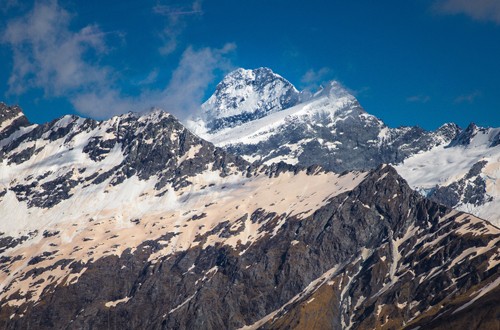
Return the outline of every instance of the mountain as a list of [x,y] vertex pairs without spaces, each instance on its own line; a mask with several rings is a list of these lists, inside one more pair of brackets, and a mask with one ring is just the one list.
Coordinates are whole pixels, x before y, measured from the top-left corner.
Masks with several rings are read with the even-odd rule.
[[[306,166],[316,164],[339,173],[352,170],[369,170],[385,163],[397,165],[397,169],[410,183],[412,187],[424,193],[431,199],[484,217],[500,226],[500,193],[497,183],[500,178],[499,166],[500,162],[499,129],[480,128],[472,125],[464,131],[452,123],[445,124],[434,131],[427,131],[417,126],[409,127],[390,128],[379,119],[365,111],[354,96],[340,84],[334,80],[307,98],[303,97],[292,106],[245,121],[235,121],[216,131],[198,129],[207,126],[200,117],[196,122],[188,122],[188,127],[205,139],[226,150],[258,164],[271,164],[279,161]],[[230,90],[223,94],[215,92],[202,108],[217,118],[220,112],[217,105],[228,103],[234,97]],[[448,167],[448,174],[441,171],[432,171],[432,175],[420,175],[432,167],[419,164],[420,160],[433,163],[434,168]],[[224,108],[224,118],[229,120],[232,109]],[[263,98],[256,102],[267,108],[267,99]],[[475,173],[474,178],[464,178],[470,170]],[[468,180],[471,184],[450,180],[452,178]],[[484,171],[477,172],[479,165],[474,164],[484,164]],[[487,132],[488,138],[475,138],[478,133],[482,137]],[[457,155],[449,161],[445,160],[451,154]],[[242,79],[239,84],[246,84],[247,80]],[[235,105],[235,114],[240,112]],[[472,184],[478,186],[471,191]],[[473,150],[464,153],[462,149]],[[216,88],[221,89],[225,82]],[[421,170],[414,173],[416,167]]]
[[276,74],[266,67],[253,70],[237,69],[226,76],[218,85],[215,92],[202,106],[202,111],[201,116],[193,120],[192,127],[197,133],[202,133],[206,132],[213,133],[228,128],[240,125],[246,122],[261,118],[267,115],[290,107],[298,103],[301,96],[295,87],[289,82],[282,77]]
[[9,329],[98,328],[218,328],[387,328],[491,328],[498,324],[500,271],[500,230],[486,221],[433,202],[411,189],[393,167],[384,165],[365,171],[351,171],[339,174],[317,166],[304,167],[283,163],[256,165],[234,156],[191,133],[172,116],[157,109],[143,115],[127,114],[101,122],[68,115],[45,125],[31,125],[18,108],[1,105],[1,133],[9,131],[0,141],[0,233],[0,327]]
[[[270,85],[269,80],[272,76],[279,84],[282,78],[277,75],[268,75],[264,78],[251,70],[240,69],[228,75],[217,87],[217,91],[202,106],[203,115],[196,120],[188,122],[188,127],[202,137],[230,151],[241,155],[248,160],[268,164],[281,161],[307,166],[319,164],[328,169],[340,172],[347,170],[362,170],[374,168],[382,163],[398,163],[409,156],[424,150],[428,150],[436,146],[449,143],[460,131],[455,124],[446,124],[435,132],[428,132],[418,127],[389,128],[382,121],[366,112],[355,98],[339,83],[334,81],[303,100],[288,107],[282,106],[271,112],[261,111],[262,115],[252,117],[243,122],[236,121],[218,130],[204,130],[199,127],[208,127],[213,120],[230,120],[242,111],[236,103],[232,109],[225,106],[240,95],[246,88],[240,85],[250,84],[250,89],[255,85]],[[250,81],[243,79],[237,84],[233,82],[238,88],[226,88],[228,81],[232,82],[242,71],[256,79]],[[260,99],[254,94],[251,101],[265,109],[273,106],[266,97]],[[202,117],[213,118],[206,123],[203,122]]]

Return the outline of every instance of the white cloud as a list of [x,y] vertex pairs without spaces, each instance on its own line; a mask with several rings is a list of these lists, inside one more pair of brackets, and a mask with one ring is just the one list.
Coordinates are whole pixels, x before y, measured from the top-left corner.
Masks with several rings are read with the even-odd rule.
[[156,68],[150,72],[145,78],[137,82],[137,85],[147,85],[155,83],[157,81],[159,73],[159,70],[160,69]]
[[234,68],[226,56],[235,50],[236,45],[232,43],[228,43],[222,49],[205,48],[198,50],[189,47],[183,54],[178,67],[173,73],[172,77],[167,87],[164,92],[165,97],[164,103],[168,110],[176,114],[189,114],[196,110],[202,104],[206,89],[215,78],[215,73],[218,71],[225,73]]
[[439,12],[445,14],[464,14],[476,20],[483,21],[492,21],[500,25],[500,0],[440,0],[435,3],[434,8]]
[[76,88],[99,83],[106,80],[108,73],[106,68],[96,66],[86,62],[83,58],[87,52],[102,53],[106,50],[103,34],[96,25],[89,25],[76,32],[69,31],[70,14],[59,6],[55,0],[46,2],[36,2],[33,10],[23,17],[9,21],[0,41],[11,46],[14,55],[13,60],[13,68],[9,80],[9,93],[20,94],[25,90],[34,87],[43,89],[46,95],[61,95]]
[[165,26],[161,32],[160,36],[163,41],[163,45],[159,49],[162,55],[166,55],[170,54],[178,48],[178,39],[186,27],[187,26],[186,17],[203,14],[202,7],[202,0],[195,0],[188,6],[181,6],[163,5],[159,4],[153,7],[153,12],[166,18]]
[[203,101],[207,88],[213,81],[218,71],[224,73],[230,71],[233,67],[227,55],[235,50],[235,44],[226,44],[222,49],[206,48],[196,50],[191,47],[184,51],[178,66],[174,71],[171,80],[163,90],[143,90],[139,96],[123,96],[117,89],[109,89],[97,90],[87,93],[78,95],[71,100],[76,109],[83,113],[91,115],[92,117],[101,118],[131,111],[142,111],[154,107],[159,107],[173,114],[182,119],[197,111]]
[[71,14],[58,5],[57,1],[37,2],[32,10],[24,16],[8,22],[0,40],[11,47],[13,55],[13,67],[9,80],[9,92],[18,95],[32,89],[43,89],[45,98],[66,97],[79,113],[96,118],[105,118],[130,111],[140,111],[155,107],[160,107],[182,118],[197,110],[202,102],[207,88],[219,72],[225,73],[232,68],[228,55],[235,50],[235,44],[227,44],[221,48],[207,48],[197,49],[189,47],[185,50],[167,86],[162,89],[147,89],[147,85],[155,81],[158,76],[158,70],[154,70],[141,82],[137,83],[141,88],[137,95],[124,95],[115,78],[120,76],[116,70],[99,64],[99,57],[105,55],[107,50],[105,35],[96,25],[89,25],[78,31],[70,30]]
[[467,103],[472,104],[477,98],[481,97],[482,93],[479,91],[474,91],[474,92],[467,94],[461,95],[455,98],[454,102],[458,104],[465,103]]
[[78,112],[97,119],[102,119],[117,115],[131,111],[136,111],[143,108],[138,108],[139,105],[138,100],[130,97],[123,97],[118,90],[109,88],[110,89],[94,90],[77,94],[71,97],[70,101]]
[[306,88],[315,87],[320,84],[324,82],[329,75],[331,75],[332,70],[331,69],[327,67],[323,67],[322,69],[316,70],[311,69],[309,70],[302,76],[301,81],[306,87]]
[[407,97],[407,102],[416,103],[426,103],[430,101],[430,96],[426,95],[415,95]]

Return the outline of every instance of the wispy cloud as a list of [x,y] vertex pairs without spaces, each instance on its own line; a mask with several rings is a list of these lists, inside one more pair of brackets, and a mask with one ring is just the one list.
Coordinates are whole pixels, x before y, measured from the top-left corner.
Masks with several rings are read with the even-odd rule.
[[327,67],[324,67],[317,70],[311,69],[309,69],[301,78],[301,82],[303,85],[305,89],[313,89],[318,87],[318,86],[326,81],[332,73],[331,69]]
[[426,103],[430,101],[430,96],[426,95],[414,95],[406,98],[406,101],[412,103]]
[[168,5],[163,5],[159,4],[153,7],[153,11],[158,14],[165,16],[180,16],[198,14],[203,14],[201,4],[203,3],[199,0],[195,0],[189,7],[179,7]]
[[491,21],[500,24],[500,0],[437,0],[434,5],[434,9],[438,12],[444,14],[464,14],[478,21]]
[[471,104],[474,103],[475,100],[482,96],[482,93],[479,91],[474,91],[474,92],[467,94],[461,95],[455,98],[454,103],[460,104],[463,103],[467,103]]
[[234,68],[227,56],[236,49],[236,44],[230,43],[219,49],[209,48],[204,48],[197,50],[190,47],[184,52],[177,68],[173,73],[172,77],[167,87],[163,93],[164,97],[163,103],[165,104],[167,110],[175,114],[183,115],[187,115],[198,109],[202,102],[207,88],[214,81],[216,72],[226,73]]
[[145,77],[137,82],[137,85],[149,85],[154,83],[157,81],[159,74],[159,69],[157,68],[155,68]]
[[168,84],[164,89],[152,90],[143,90],[140,95],[133,97],[121,95],[119,91],[114,89],[95,90],[89,93],[81,94],[72,99],[74,106],[81,111],[94,117],[105,117],[130,111],[140,111],[155,107],[160,107],[182,119],[186,118],[198,110],[204,98],[208,86],[212,83],[218,72],[225,73],[233,69],[231,62],[227,56],[236,49],[234,44],[227,44],[219,49],[209,48],[195,49],[190,47],[184,51],[178,66],[174,71]]
[[160,51],[163,55],[167,55],[175,51],[178,47],[178,41],[180,36],[186,27],[187,25],[187,16],[203,15],[202,6],[202,0],[195,0],[190,5],[186,6],[165,5],[159,4],[153,7],[153,12],[166,18],[165,26],[161,32],[160,36],[163,41],[163,45],[160,47]]
[[9,45],[13,55],[13,66],[9,81],[9,93],[20,95],[32,89],[43,90],[45,98],[67,98],[79,113],[96,118],[105,118],[130,111],[142,111],[154,106],[161,107],[179,117],[185,117],[197,110],[203,100],[207,87],[212,83],[218,72],[224,73],[232,69],[230,55],[237,47],[233,44],[227,44],[221,48],[208,48],[196,49],[189,46],[182,55],[178,66],[174,71],[169,83],[162,89],[154,89],[146,87],[154,82],[159,74],[158,70],[153,70],[138,84],[142,87],[137,95],[123,95],[121,83],[115,79],[120,76],[117,70],[111,67],[101,65],[99,61],[109,51],[106,42],[106,35],[97,25],[89,25],[78,31],[71,31],[70,26],[72,16],[54,0],[36,3],[32,10],[22,17],[13,19],[7,22],[6,27],[1,36],[2,43]]
[[9,21],[1,37],[1,41],[11,47],[13,54],[13,68],[9,80],[9,93],[19,94],[30,88],[42,88],[47,96],[52,95],[58,96],[79,88],[86,88],[103,82],[107,82],[109,73],[107,67],[101,67],[84,60],[84,56],[90,52],[98,55],[107,52],[103,32],[95,25],[89,25],[78,31],[74,32],[69,30],[70,14],[58,5],[56,1],[36,2],[32,11],[22,17]]

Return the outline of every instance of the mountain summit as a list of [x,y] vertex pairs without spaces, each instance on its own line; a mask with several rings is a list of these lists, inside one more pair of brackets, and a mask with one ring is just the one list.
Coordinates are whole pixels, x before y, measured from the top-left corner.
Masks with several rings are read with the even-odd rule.
[[202,105],[202,111],[201,118],[203,119],[205,128],[208,132],[215,132],[225,128],[238,126],[246,122],[261,118],[267,115],[290,107],[298,103],[300,98],[300,94],[294,86],[285,79],[268,68],[260,68],[252,70],[248,70],[240,68],[230,73],[217,85],[215,93]]
[[[281,161],[308,166],[319,163],[326,168],[340,172],[347,170],[363,170],[374,168],[382,163],[396,163],[415,153],[449,141],[455,137],[453,133],[443,136],[438,132],[431,134],[417,127],[413,128],[390,129],[379,119],[365,111],[355,97],[337,81],[331,81],[314,93],[300,93],[288,82],[268,69],[247,70],[239,69],[229,74],[218,86],[216,91],[204,105],[196,123],[192,122],[188,126],[205,139],[242,156],[248,160],[268,164]],[[257,84],[264,87],[255,88],[256,81],[264,81],[269,83]],[[289,100],[277,104],[276,100]],[[266,91],[272,87],[273,93]],[[224,125],[214,125],[215,121]]]

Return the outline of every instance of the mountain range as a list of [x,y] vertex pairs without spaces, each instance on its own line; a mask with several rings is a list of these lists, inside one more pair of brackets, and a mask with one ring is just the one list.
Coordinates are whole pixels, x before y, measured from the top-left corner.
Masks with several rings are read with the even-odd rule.
[[12,329],[94,328],[312,329],[416,329],[420,328],[495,329],[500,319],[500,232],[498,222],[499,129],[470,126],[464,130],[447,123],[432,133],[416,127],[388,128],[381,120],[365,112],[355,97],[335,81],[315,93],[302,92],[268,68],[232,71],[218,86],[214,94],[185,125],[159,108],[143,114],[130,113],[100,121],[68,115],[43,125],[31,124],[19,107],[0,104],[0,327]]

